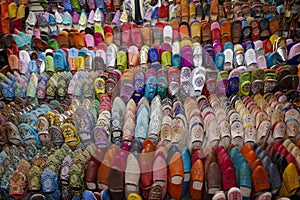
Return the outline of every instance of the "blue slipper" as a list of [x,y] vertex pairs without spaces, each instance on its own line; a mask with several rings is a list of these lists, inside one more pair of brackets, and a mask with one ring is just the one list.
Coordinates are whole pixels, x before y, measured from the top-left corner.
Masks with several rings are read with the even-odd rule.
[[37,68],[37,64],[35,60],[31,60],[28,65],[29,68],[29,72],[32,73],[38,73],[39,71],[38,66]]
[[65,65],[63,55],[59,53],[55,53],[53,56],[54,64],[56,71],[65,71]]
[[[185,174],[190,174],[191,172],[191,160],[190,153],[187,147],[185,146],[183,149],[181,154],[183,162],[184,168],[184,174],[187,175]],[[183,188],[182,193],[182,198],[184,198],[184,197],[188,191],[190,182],[190,176],[184,176]]]
[[56,50],[56,54],[57,53],[61,54],[63,59],[64,65],[65,72],[66,70],[67,72],[71,70],[69,70],[69,65],[68,65],[66,53],[62,50],[61,49],[57,49],[59,50]]
[[70,0],[62,0],[62,3],[64,7],[64,11],[72,11],[72,5]]
[[2,94],[4,98],[5,99],[9,101],[15,100],[14,99],[15,97],[14,88],[3,82],[1,82],[0,85],[0,89],[2,90]]
[[46,197],[46,199],[53,199],[57,200],[60,199],[60,192],[58,184],[58,178],[55,172],[53,171],[49,168],[45,168],[41,176],[41,178],[42,190]]

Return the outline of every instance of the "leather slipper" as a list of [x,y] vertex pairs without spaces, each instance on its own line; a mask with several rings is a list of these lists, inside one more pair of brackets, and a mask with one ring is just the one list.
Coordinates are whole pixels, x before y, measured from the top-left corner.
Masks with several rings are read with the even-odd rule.
[[184,174],[184,169],[183,162],[181,156],[179,152],[175,152],[171,157],[168,168],[169,173],[168,176],[168,191],[169,195],[173,198],[180,199],[182,194],[182,190]]
[[234,187],[232,188],[228,191],[227,198],[229,200],[234,200],[234,199],[238,200],[242,200],[243,197],[242,196],[241,192],[239,188]]
[[193,163],[191,170],[191,180],[189,190],[190,194],[192,199],[200,199],[202,198],[204,177],[204,167],[203,162],[199,159]]
[[241,21],[237,20],[235,21],[231,24],[231,32],[232,40],[233,44],[237,44],[241,42],[242,25]]
[[199,21],[195,20],[190,24],[191,35],[191,39],[192,38],[194,42],[199,42],[200,44],[201,40],[201,26]]
[[59,33],[58,36],[58,42],[61,48],[69,48],[68,32],[64,31],[63,31]]
[[221,40],[223,45],[227,42],[231,42],[231,26],[229,21],[226,21],[222,22],[220,26],[222,27],[220,27],[221,31]]
[[202,41],[206,43],[210,41],[211,41],[211,28],[209,23],[204,21],[205,22],[201,23],[201,29]]
[[[153,168],[153,183],[154,185],[158,185],[160,186],[162,190],[161,193],[163,199],[166,195],[167,191],[167,167],[165,159],[163,154],[162,153],[158,153],[154,161]],[[151,192],[150,193],[151,195]]]

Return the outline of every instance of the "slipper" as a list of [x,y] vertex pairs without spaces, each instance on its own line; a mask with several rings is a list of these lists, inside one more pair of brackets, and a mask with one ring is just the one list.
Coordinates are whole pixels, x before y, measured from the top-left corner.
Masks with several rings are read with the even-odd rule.
[[275,65],[278,64],[279,64],[280,58],[281,60],[279,53],[277,52],[271,52],[273,53],[266,54],[267,64],[268,68],[270,68]]
[[300,54],[299,48],[300,49],[299,47],[300,45],[298,44],[294,45],[293,45],[290,50],[288,57],[288,59],[287,63],[291,65],[296,65],[296,63],[300,60],[299,56]]
[[232,40],[233,44],[239,44],[241,42],[242,34],[241,36],[242,30],[242,25],[241,21],[238,20],[234,21],[231,25],[231,30]]
[[211,7],[210,3],[204,3],[203,6],[203,10],[204,20],[208,22],[209,20],[210,22],[210,7]]
[[20,60],[24,60],[27,64],[29,63],[31,59],[29,54],[28,51],[24,50],[20,50],[19,54],[19,58]]
[[74,35],[74,40],[75,48],[76,46],[79,50],[80,49],[86,46],[85,44],[84,35],[84,34],[77,32],[75,32]]
[[[145,85],[145,96],[150,102],[153,99],[156,93],[157,87],[157,79],[155,75],[151,75],[151,72],[148,70],[146,74]],[[152,69],[154,69],[153,67]]]
[[163,30],[157,27],[156,26],[153,30],[153,43],[158,46],[160,46],[160,45],[163,41]]
[[95,47],[95,43],[94,38],[92,35],[88,34],[86,34],[85,37],[85,41],[87,48],[92,49]]
[[193,62],[195,67],[202,67],[203,57],[203,49],[201,45],[198,45],[194,47],[193,52]]
[[193,51],[191,47],[187,45],[186,45],[182,48],[181,52],[182,58],[182,67],[192,67],[193,65]]
[[256,54],[254,49],[248,49],[245,54],[245,60],[247,67],[247,69],[251,71],[256,68],[257,61],[256,58]]
[[220,41],[215,41],[213,44],[214,53],[215,55],[219,53],[222,53],[223,51],[222,45]]
[[168,74],[168,78],[169,92],[172,96],[178,93],[180,84],[180,72],[178,68],[177,67],[173,67],[169,69]]
[[59,33],[58,36],[58,42],[61,48],[69,48],[68,32],[64,31],[63,31]]
[[191,86],[192,86],[191,84],[191,80],[192,72],[190,68],[188,67],[182,67],[180,77],[180,85],[181,93],[182,95],[186,95],[190,94]]
[[36,61],[35,60],[31,60],[28,64],[29,72],[32,73],[38,73],[39,72]]
[[231,25],[229,21],[225,21],[220,24],[221,34],[221,40],[223,45],[227,42],[232,42],[231,37]]
[[158,52],[159,51],[155,48],[153,47],[149,49],[148,52],[148,58],[151,65],[151,68],[155,68],[157,71],[160,67],[161,68],[160,62],[160,58]]
[[49,26],[50,34],[58,34],[59,32],[59,28],[56,21],[55,16],[53,14],[49,14],[48,22]]
[[97,56],[101,57],[105,65],[106,65],[106,52],[104,50],[100,49],[96,51],[96,57],[99,57]]
[[26,23],[25,32],[28,34],[32,35],[33,33],[33,31],[37,22],[37,21],[36,17],[34,13],[30,11],[28,16],[25,22]]
[[[10,18],[11,19],[16,18],[17,14],[18,5],[14,2],[13,2],[9,4],[8,7],[8,14]],[[3,4],[2,6],[4,6]]]
[[159,7],[158,14],[159,21],[167,21],[169,17],[169,4],[164,3]]
[[221,35],[220,26],[218,22],[213,22],[211,25],[212,39],[213,41],[217,40],[221,40]]
[[56,10],[54,14],[56,23],[60,31],[61,30],[63,29],[63,25],[62,22],[63,24],[63,19],[61,14],[57,12],[59,11]]
[[215,53],[213,48],[211,44],[206,44],[204,47],[204,62],[207,68],[211,69],[215,69],[215,63],[214,61],[215,57]]
[[234,199],[238,200],[242,200],[243,197],[242,196],[241,192],[239,188],[234,187],[232,188],[228,191],[227,198],[229,200],[234,200]]
[[171,67],[172,64],[171,53],[168,51],[164,51],[161,55],[161,57],[162,67],[166,69],[170,69],[168,68]]
[[192,38],[194,42],[199,42],[200,44],[201,40],[201,26],[199,21],[195,20],[190,24],[191,35],[191,39]]
[[64,11],[72,11],[72,7],[71,0],[63,0],[62,2],[63,8],[64,6]]
[[252,71],[251,75],[252,89],[251,89],[253,94],[255,94],[259,92],[262,92],[264,87],[263,76],[264,78],[264,73],[263,69],[256,69]]
[[81,31],[85,30],[85,29],[87,25],[87,15],[84,10],[81,12],[81,13],[78,23],[79,27],[79,31]]
[[143,45],[143,41],[141,33],[138,27],[135,25],[133,26],[132,24],[131,29],[131,37],[132,45],[134,45],[138,47],[140,49]]
[[277,18],[273,18],[269,20],[270,32],[272,36],[274,34],[279,32],[277,31],[280,31],[280,26],[278,21]]
[[73,25],[72,17],[69,12],[65,11],[67,12],[64,12],[62,18],[63,28],[71,29]]
[[[138,67],[139,63],[139,54],[138,50],[134,51],[132,51],[128,50],[128,63],[130,68],[134,68]],[[132,47],[131,45],[130,49]]]
[[122,45],[126,47],[132,46],[131,45],[131,25],[129,24],[123,24],[122,27],[121,31],[122,33]]
[[13,55],[9,55],[8,57],[8,61],[10,68],[12,71],[15,70],[19,70],[19,60],[17,56]]
[[148,23],[146,24],[150,23],[150,22],[152,18],[153,13],[153,9],[150,7],[147,9],[146,10],[144,17],[145,23]]
[[191,95],[192,97],[201,95],[202,93],[206,78],[206,76],[205,69],[202,67],[196,67],[192,72],[192,77],[191,81],[193,88],[191,91]]
[[[54,50],[55,50],[59,49],[59,45],[58,41],[54,39],[50,39],[48,42],[49,47]],[[44,43],[43,45],[45,45]]]
[[240,77],[239,93],[240,97],[242,95],[248,95],[251,89],[250,74],[249,72],[243,72]]
[[127,56],[125,52],[123,51],[119,51],[117,54],[117,62],[118,70],[120,70],[122,72],[127,69]]
[[26,42],[20,35],[13,34],[13,37],[14,41],[18,47],[19,49],[23,49],[28,48],[27,44],[27,40]]
[[137,160],[133,154],[129,154],[127,158],[127,166],[125,172],[125,195],[127,196],[131,194],[132,193],[137,193],[138,189],[139,189],[138,184],[140,176],[140,169],[138,160]]
[[2,91],[3,98],[8,101],[10,101],[14,100],[15,96],[14,90],[13,87],[3,82],[0,83],[0,88]]
[[26,9],[25,5],[19,5],[19,7],[17,11],[17,19],[24,19],[25,17],[25,11],[27,16],[28,14],[28,8],[26,12],[25,9]]
[[217,1],[212,1],[210,7],[210,19],[213,21],[217,21],[219,16],[219,2]]
[[233,63],[233,51],[230,49],[225,49],[223,53],[225,57],[224,64],[224,69],[226,70],[230,69],[229,70],[233,68],[232,61]]
[[109,45],[106,51],[106,70],[110,70],[111,68],[113,69],[115,68],[117,53],[116,47],[115,49],[114,44],[110,44],[112,45]]
[[164,41],[166,43],[172,44],[173,38],[172,40],[173,36],[173,30],[171,26],[165,26],[163,31]]
[[69,71],[69,68],[67,60],[67,56],[65,51],[61,49],[59,49],[55,52],[61,54],[62,55],[64,67],[66,71]]
[[217,70],[224,70],[223,66],[224,68],[225,57],[223,53],[217,53],[215,57],[215,65]]

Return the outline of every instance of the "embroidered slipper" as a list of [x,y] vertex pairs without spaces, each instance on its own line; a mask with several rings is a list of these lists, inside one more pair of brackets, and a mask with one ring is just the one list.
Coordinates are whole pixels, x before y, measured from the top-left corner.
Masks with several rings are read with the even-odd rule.
[[192,87],[191,83],[192,71],[190,68],[185,66],[181,68],[180,79],[180,91],[181,95],[185,95],[185,96],[190,94],[190,91]]
[[64,31],[63,31],[59,33],[58,36],[58,42],[61,48],[69,48],[68,32]]
[[58,31],[59,31],[63,30],[64,26],[63,28],[63,19],[61,14],[56,10],[54,14],[56,23],[58,27]]
[[162,29],[161,29],[157,27],[156,26],[153,30],[153,42],[156,46],[160,46],[163,42],[163,34]]
[[245,60],[248,70],[252,71],[252,70],[256,68],[257,61],[256,58],[256,54],[254,49],[248,49],[245,54]]
[[63,28],[71,29],[73,25],[72,17],[69,12],[67,12],[67,11],[63,13],[62,20],[63,25],[62,29]]
[[129,24],[123,24],[122,27],[121,31],[122,33],[122,45],[126,47],[132,46],[131,45],[131,25]]
[[191,38],[192,38],[194,42],[199,42],[200,44],[201,40],[201,25],[199,21],[198,20],[194,20],[190,25],[191,34]]
[[231,25],[231,30],[232,40],[233,44],[237,44],[241,43],[242,34],[241,36],[242,30],[242,22],[239,20],[234,21]]
[[230,49],[225,49],[223,53],[224,53],[225,58],[224,63],[224,69],[227,70],[227,69],[229,70],[233,68],[232,64],[233,60],[233,51]]
[[155,68],[152,68],[148,70],[146,74],[145,85],[145,98],[146,96],[149,101],[151,101],[153,99],[156,94],[157,86],[157,82],[156,73],[152,74],[154,73],[151,73],[155,71],[151,70]]
[[220,24],[221,34],[221,40],[223,45],[227,42],[232,42],[231,35],[231,25],[229,21],[225,21]]
[[164,41],[166,43],[172,44],[173,38],[172,40],[173,36],[173,30],[171,26],[165,26],[163,31]]
[[249,72],[242,72],[241,76],[240,77],[239,93],[239,95],[248,95],[251,89],[250,74]]
[[[216,21],[218,20],[219,12],[219,5],[218,1],[214,0],[213,0],[210,5],[210,18],[212,21]],[[205,7],[204,8],[205,10]]]
[[178,68],[177,67],[173,67],[169,69],[168,76],[169,93],[173,96],[174,95],[177,93],[178,93],[180,85],[180,72]]
[[136,25],[131,25],[131,37],[132,45],[134,45],[138,47],[140,49],[143,45],[143,41],[141,33],[139,29]]
[[78,22],[79,28],[78,30],[81,31],[85,30],[85,29],[87,25],[87,21],[88,23],[87,19],[87,15],[83,10],[83,13],[82,11]]

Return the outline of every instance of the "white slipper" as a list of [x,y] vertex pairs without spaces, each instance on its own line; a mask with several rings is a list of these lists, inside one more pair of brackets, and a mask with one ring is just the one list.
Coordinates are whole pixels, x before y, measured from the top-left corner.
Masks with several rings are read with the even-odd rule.
[[241,193],[240,189],[235,187],[231,188],[228,192],[227,196],[227,200],[241,200],[243,199]]
[[172,44],[173,32],[173,30],[171,26],[167,25],[166,27],[165,25],[163,32],[164,42],[167,43]]

